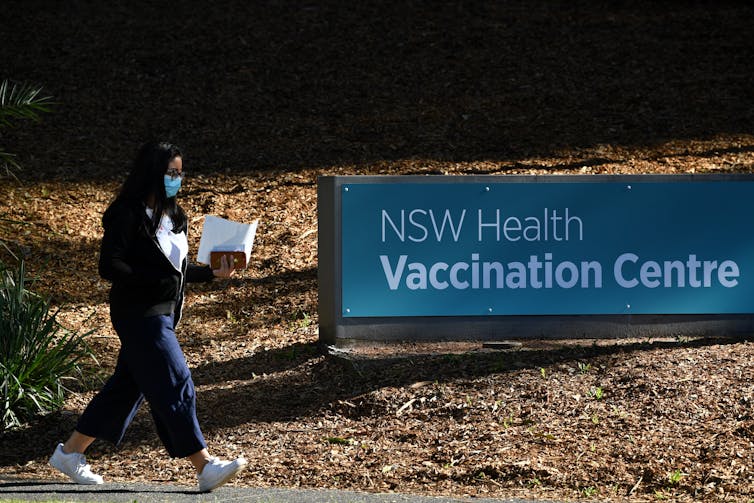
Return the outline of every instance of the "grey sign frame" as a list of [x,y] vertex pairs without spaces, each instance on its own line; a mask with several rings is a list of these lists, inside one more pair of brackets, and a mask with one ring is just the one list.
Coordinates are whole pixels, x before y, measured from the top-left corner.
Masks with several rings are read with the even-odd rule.
[[519,339],[613,338],[686,336],[746,336],[754,333],[754,314],[656,315],[525,315],[422,317],[392,317],[346,318],[342,317],[341,258],[342,229],[341,225],[343,185],[382,183],[418,183],[425,184],[448,183],[536,183],[601,182],[606,183],[673,182],[754,181],[754,174],[710,174],[648,175],[471,175],[449,176],[442,175],[372,176],[351,175],[345,176],[319,176],[318,181],[318,294],[319,340],[327,344],[336,344],[351,341],[394,341],[483,340],[489,341]]

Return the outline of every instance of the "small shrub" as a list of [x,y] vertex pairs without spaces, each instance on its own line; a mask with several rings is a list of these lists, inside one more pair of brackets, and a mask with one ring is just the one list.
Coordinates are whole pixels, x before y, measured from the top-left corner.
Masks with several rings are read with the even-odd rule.
[[17,270],[11,270],[0,263],[0,430],[22,425],[34,416],[57,410],[62,406],[66,389],[60,379],[80,374],[79,362],[84,358],[93,356],[84,339],[92,332],[81,333],[63,328],[56,320],[58,311],[51,314],[49,301],[26,288],[25,263],[19,260]]

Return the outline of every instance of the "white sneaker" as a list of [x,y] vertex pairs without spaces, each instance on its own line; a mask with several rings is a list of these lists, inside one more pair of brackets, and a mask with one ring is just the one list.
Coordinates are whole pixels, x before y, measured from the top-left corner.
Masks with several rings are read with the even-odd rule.
[[216,458],[210,458],[209,462],[204,467],[202,471],[198,476],[199,488],[199,492],[208,492],[213,490],[227,482],[242,470],[247,465],[247,461],[242,456],[233,461],[222,461]]
[[86,459],[84,455],[79,453],[71,453],[67,454],[62,450],[63,444],[59,443],[49,461],[49,464],[69,477],[77,484],[92,485],[103,484],[103,478],[99,475],[93,473],[90,468],[90,465],[86,463]]

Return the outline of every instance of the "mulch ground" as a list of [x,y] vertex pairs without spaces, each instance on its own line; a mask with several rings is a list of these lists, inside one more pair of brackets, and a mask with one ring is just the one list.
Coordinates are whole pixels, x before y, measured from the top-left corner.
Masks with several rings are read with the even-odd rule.
[[[525,341],[509,350],[492,350],[475,341],[438,344],[362,345],[332,356],[318,347],[316,180],[324,174],[526,174],[749,173],[754,171],[754,33],[750,25],[754,8],[744,2],[363,2],[182,2],[163,7],[147,1],[118,4],[7,0],[0,26],[0,76],[40,83],[58,104],[42,121],[0,130],[0,145],[24,164],[18,180],[0,179],[0,218],[21,222],[3,224],[1,237],[26,255],[40,292],[51,296],[65,325],[87,331],[100,364],[89,363],[96,376],[74,384],[65,409],[0,437],[0,474],[57,478],[45,464],[54,444],[68,436],[80,412],[112,367],[118,344],[108,320],[107,284],[96,275],[101,215],[122,180],[137,146],[150,137],[167,138],[184,147],[187,177],[180,201],[191,217],[190,244],[196,250],[204,214],[260,223],[251,266],[235,278],[191,287],[179,335],[197,385],[200,419],[212,452],[223,457],[244,454],[252,465],[234,485],[339,488],[431,494],[620,501],[752,501],[754,484],[754,346],[751,339],[694,338],[564,341]],[[144,406],[119,449],[97,441],[88,454],[92,465],[110,480],[195,483],[188,463],[167,458]]]

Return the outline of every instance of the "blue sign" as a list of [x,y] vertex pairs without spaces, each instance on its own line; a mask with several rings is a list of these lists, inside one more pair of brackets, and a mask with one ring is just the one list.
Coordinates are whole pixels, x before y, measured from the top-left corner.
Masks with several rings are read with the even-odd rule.
[[342,185],[341,205],[342,316],[350,317],[627,314],[721,314],[754,313],[754,182],[745,181],[504,183],[488,183],[355,183]]

